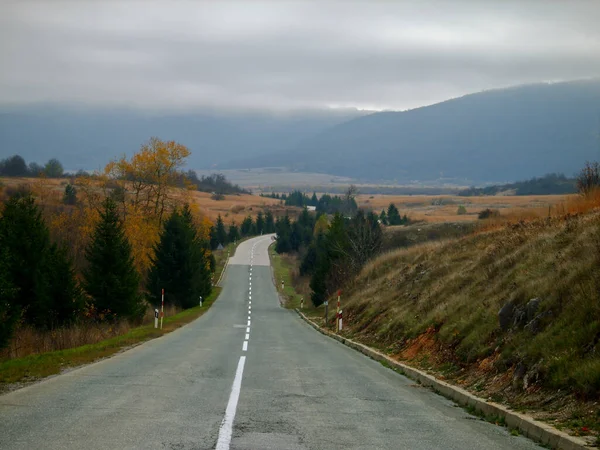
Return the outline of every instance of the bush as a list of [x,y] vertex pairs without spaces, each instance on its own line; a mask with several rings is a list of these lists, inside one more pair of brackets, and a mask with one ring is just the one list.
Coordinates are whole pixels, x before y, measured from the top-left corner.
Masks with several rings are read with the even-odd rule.
[[480,211],[478,215],[478,219],[482,219],[481,220],[490,218],[497,217],[500,215],[498,210],[494,210],[487,208],[487,209]]
[[582,195],[588,195],[594,190],[600,187],[600,164],[597,162],[586,162],[585,166],[580,172],[578,176],[576,181],[578,190]]
[[457,215],[463,215],[467,214],[467,211],[464,205],[460,205],[458,208],[457,213]]
[[224,195],[220,193],[213,193],[211,197],[211,199],[216,201],[225,200],[225,195]]

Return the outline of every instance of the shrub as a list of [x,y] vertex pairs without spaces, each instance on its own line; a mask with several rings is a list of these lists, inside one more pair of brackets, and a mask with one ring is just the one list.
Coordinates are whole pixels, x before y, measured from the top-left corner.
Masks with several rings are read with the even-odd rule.
[[216,201],[225,200],[225,196],[223,194],[219,193],[213,193],[211,197],[211,199]]
[[460,205],[458,208],[457,213],[457,215],[463,215],[467,214],[467,211],[464,205]]
[[487,208],[487,209],[480,211],[478,215],[478,218],[482,220],[485,219],[496,217],[500,215],[498,210],[494,210]]
[[581,170],[578,176],[576,181],[578,190],[581,194],[585,195],[589,195],[592,191],[600,187],[600,164],[597,162],[586,162],[585,166]]

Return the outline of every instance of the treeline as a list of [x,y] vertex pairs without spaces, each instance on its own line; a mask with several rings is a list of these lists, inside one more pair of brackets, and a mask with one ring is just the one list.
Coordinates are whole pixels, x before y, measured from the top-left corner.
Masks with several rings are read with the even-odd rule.
[[[0,176],[15,177],[34,177],[45,176],[50,178],[73,177],[94,177],[96,174],[91,174],[83,170],[73,173],[65,172],[63,165],[58,159],[53,158],[43,165],[33,162],[27,163],[21,155],[14,155],[0,161]],[[216,173],[206,176],[202,176],[199,178],[196,172],[191,169],[186,172],[182,171],[178,171],[175,176],[174,183],[177,187],[186,188],[191,188],[203,192],[213,192],[220,195],[235,194],[251,194],[248,190],[243,189],[239,185],[231,183],[223,174]],[[133,177],[126,177],[129,181],[133,181]]]
[[215,225],[210,228],[210,246],[212,250],[217,249],[219,245],[225,246],[229,243],[233,243],[242,238],[259,235],[266,233],[272,233],[276,231],[274,216],[270,210],[265,213],[259,212],[254,220],[249,216],[245,217],[239,226],[234,221],[227,227],[219,213]]
[[402,217],[399,211],[396,206],[391,202],[387,209],[382,210],[379,216],[380,223],[384,225],[407,225],[411,223],[411,221],[405,213]]
[[120,320],[139,321],[150,304],[159,305],[161,289],[166,289],[166,302],[186,309],[197,304],[199,296],[208,296],[212,289],[211,272],[214,268],[214,260],[209,249],[209,242],[200,237],[188,204],[173,211],[164,223],[152,256],[149,276],[145,279],[135,266],[131,243],[128,238],[116,203],[110,197],[103,200],[99,213],[99,219],[92,232],[91,238],[85,250],[85,268],[77,274],[66,244],[52,241],[49,228],[42,216],[42,211],[31,194],[13,196],[5,203],[0,221],[0,349],[8,343],[16,326],[29,326],[39,329],[50,329],[71,324],[77,321],[116,321]]
[[366,262],[382,250],[383,232],[376,214],[359,210],[350,219],[337,212],[330,221],[326,214],[312,214],[305,209],[296,221],[291,221],[287,215],[278,219],[275,226],[277,234],[276,251],[280,253],[298,251],[301,256],[300,275],[310,276],[311,300],[315,306],[319,306],[339,289],[343,288],[360,270]]
[[208,296],[211,290],[211,272],[216,267],[211,251],[211,221],[198,214],[198,208],[191,200],[188,189],[177,189],[181,169],[190,153],[187,148],[173,141],[166,142],[153,138],[129,159],[123,157],[108,164],[104,170],[87,177],[78,177],[73,185],[67,185],[64,195],[40,179],[15,191],[1,186],[4,202],[0,207],[0,345],[6,345],[15,327],[31,327],[46,330],[68,325],[74,322],[137,321],[150,305],[158,305],[161,289],[165,289],[165,304],[185,308],[198,304],[198,296]]
[[473,187],[460,191],[457,195],[464,196],[475,196],[496,195],[499,193],[507,191],[514,191],[516,195],[557,195],[577,193],[577,180],[574,178],[568,178],[563,174],[555,173],[551,173],[538,178],[535,177],[529,180],[500,185],[496,185],[479,188]]
[[347,216],[355,214],[358,208],[355,198],[356,192],[356,188],[352,185],[343,196],[324,194],[319,197],[314,193],[310,196],[298,190],[293,191],[287,194],[261,194],[261,196],[283,200],[286,206],[306,207],[309,206],[315,207],[317,213],[331,214],[340,213]]
[[65,174],[63,166],[61,162],[54,158],[51,159],[43,166],[35,162],[30,162],[28,165],[22,156],[18,155],[13,155],[13,156],[0,160],[0,176],[17,177],[35,177],[44,176],[52,178],[57,178],[69,175],[71,174]]
[[242,188],[238,185],[228,181],[224,174],[214,173],[210,175],[198,177],[196,172],[192,170],[189,170],[184,174],[185,180],[195,186],[195,189],[202,192],[211,192],[217,195],[246,194],[250,194],[251,192]]

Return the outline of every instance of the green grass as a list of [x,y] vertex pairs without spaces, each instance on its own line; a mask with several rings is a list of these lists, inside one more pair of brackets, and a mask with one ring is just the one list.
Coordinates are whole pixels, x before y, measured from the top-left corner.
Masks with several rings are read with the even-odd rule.
[[[279,293],[285,300],[284,306],[287,308],[292,309],[300,308],[302,295],[298,294],[293,286],[291,273],[295,268],[293,261],[290,259],[278,254],[275,250],[275,246],[271,244],[269,251],[274,274],[276,288]],[[307,309],[310,305],[310,298],[304,297],[304,309]],[[281,284],[282,279],[284,282],[284,288],[282,291]]]
[[29,381],[60,373],[64,369],[90,363],[117,353],[123,349],[161,336],[175,330],[184,325],[191,322],[205,313],[216,300],[220,292],[220,288],[214,287],[209,297],[203,303],[203,307],[199,306],[185,310],[171,317],[165,317],[163,324],[163,329],[155,329],[153,324],[141,326],[131,330],[126,334],[102,341],[97,343],[64,350],[38,354],[6,361],[0,363],[0,389],[10,383]]

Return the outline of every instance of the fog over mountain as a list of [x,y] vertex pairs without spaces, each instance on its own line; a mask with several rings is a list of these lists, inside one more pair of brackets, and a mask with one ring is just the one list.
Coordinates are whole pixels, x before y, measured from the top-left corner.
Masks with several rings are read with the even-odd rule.
[[153,135],[165,140],[175,140],[189,147],[192,153],[188,160],[188,167],[195,169],[221,168],[221,164],[232,159],[242,159],[275,152],[282,152],[294,147],[303,140],[311,137],[332,126],[368,113],[355,110],[332,110],[302,111],[284,114],[254,112],[236,113],[217,113],[213,112],[191,113],[150,114],[134,110],[112,109],[76,109],[62,105],[47,105],[0,109],[0,158],[19,153],[28,161],[44,162],[56,156],[70,170],[84,169],[91,170],[101,168],[110,160],[135,151]]
[[308,140],[287,152],[230,162],[229,168],[275,166],[287,166],[294,170],[321,172],[373,180],[419,181],[445,180],[461,182],[504,181],[524,179],[553,172],[560,172],[571,175],[580,169],[586,160],[600,160],[600,79],[575,82],[531,85],[472,94],[430,106],[402,112],[382,112],[355,119],[333,127]]

